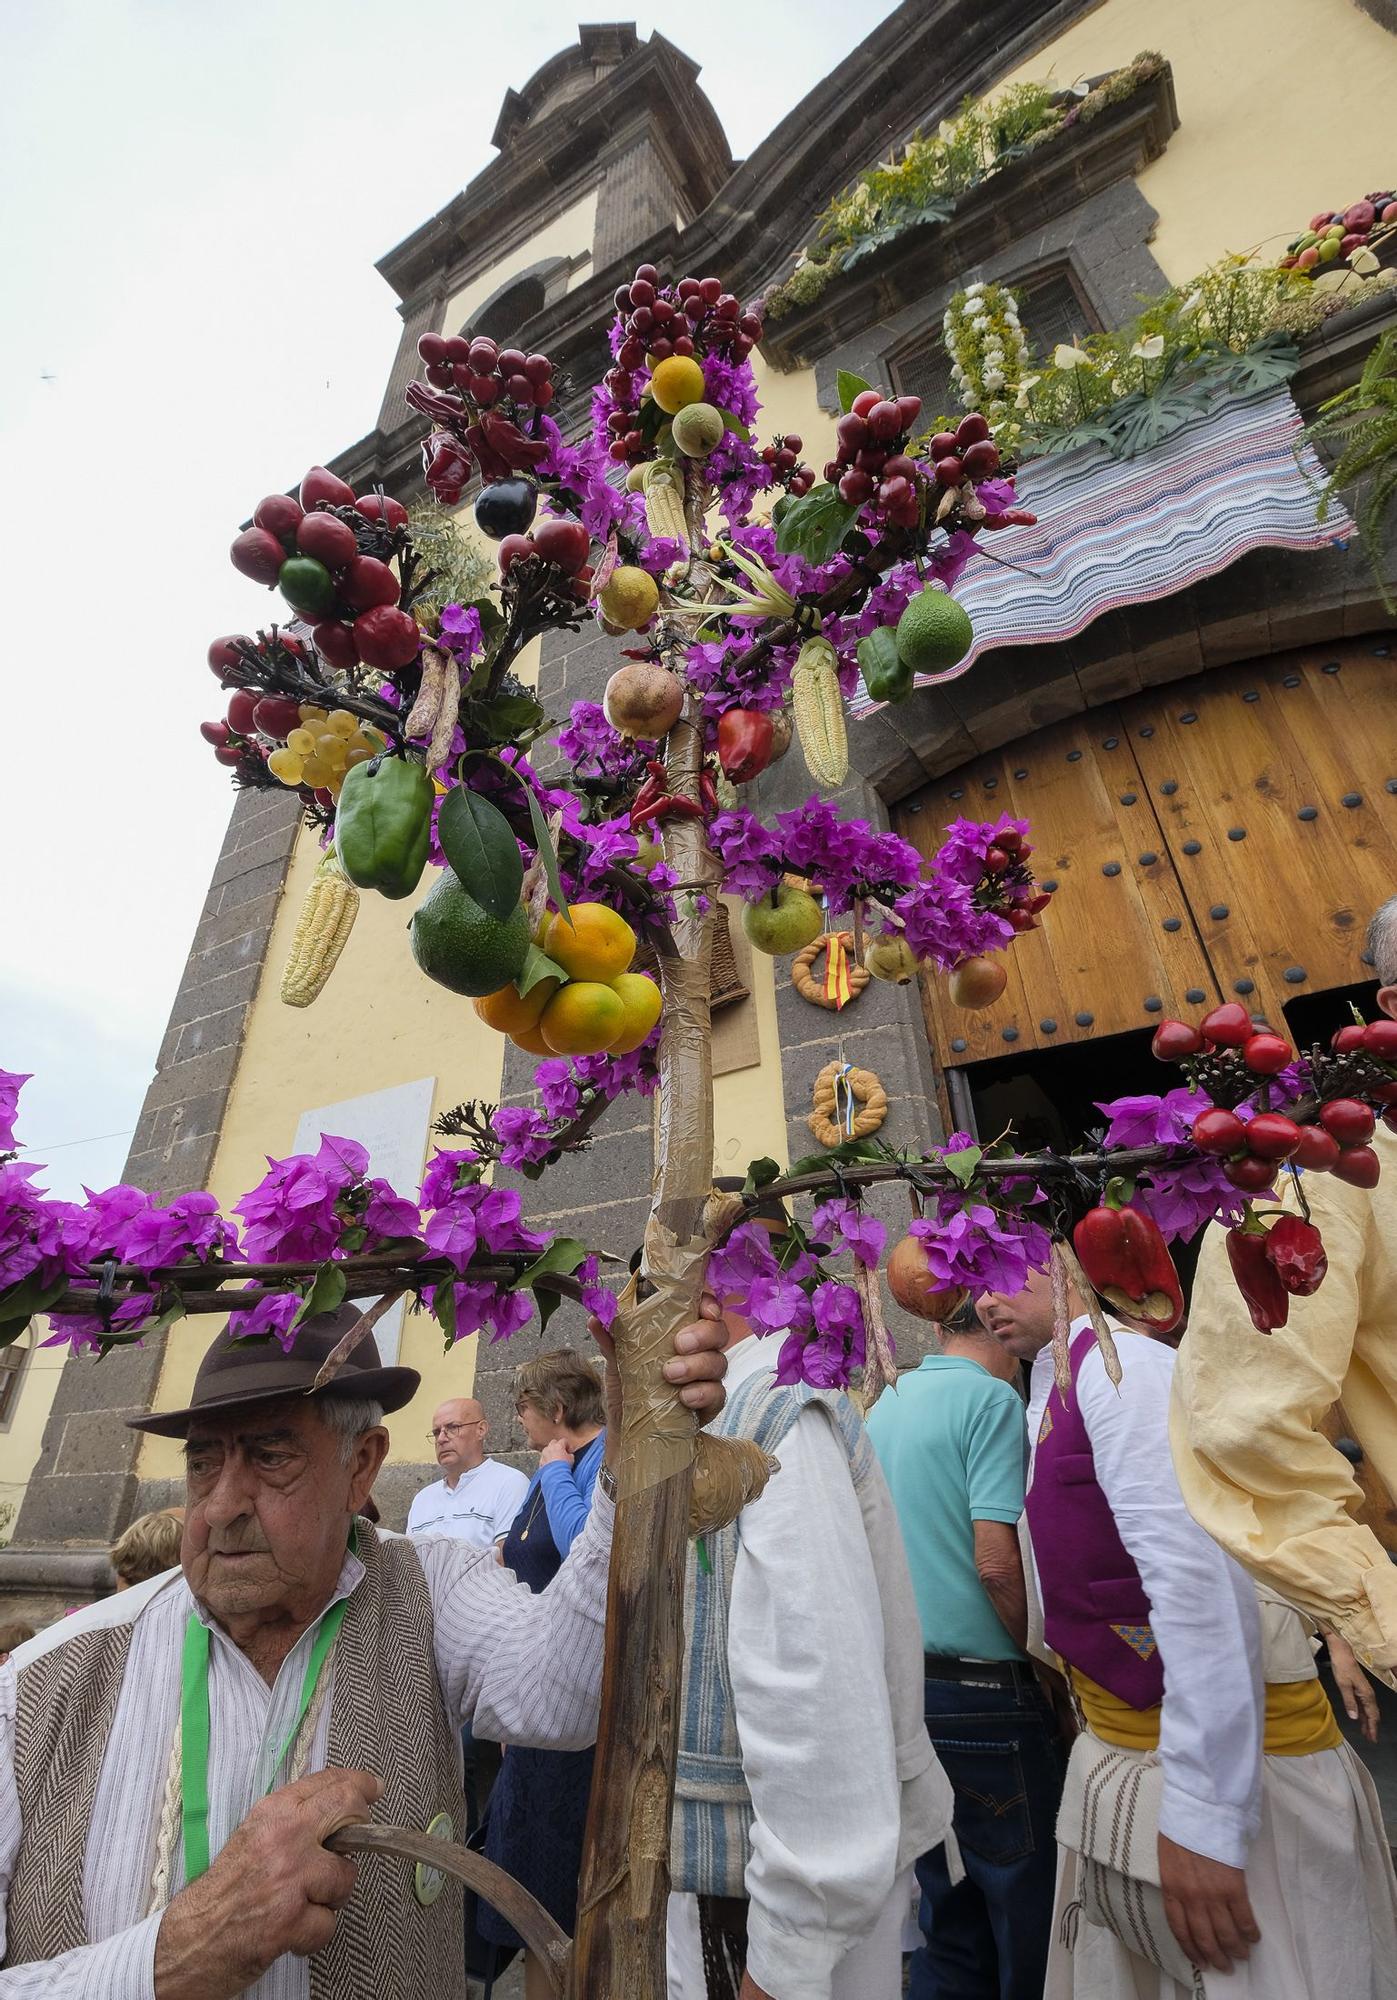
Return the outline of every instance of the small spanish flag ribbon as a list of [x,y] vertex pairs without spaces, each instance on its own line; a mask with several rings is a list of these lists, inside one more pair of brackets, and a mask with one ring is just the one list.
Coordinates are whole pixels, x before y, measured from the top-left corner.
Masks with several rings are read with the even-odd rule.
[[829,933],[827,945],[825,980],[825,997],[837,1012],[851,1000],[848,954],[842,933]]
[[847,1137],[852,1137],[856,1112],[856,1100],[851,1080],[853,1066],[845,1061],[837,1070],[834,1080],[834,1109],[836,1125],[842,1128]]

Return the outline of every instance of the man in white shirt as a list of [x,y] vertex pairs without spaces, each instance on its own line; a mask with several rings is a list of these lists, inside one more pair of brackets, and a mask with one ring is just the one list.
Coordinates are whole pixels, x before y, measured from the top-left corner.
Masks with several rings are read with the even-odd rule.
[[409,1536],[449,1536],[488,1550],[507,1533],[528,1489],[527,1475],[484,1454],[488,1423],[479,1400],[459,1397],[440,1404],[433,1415],[431,1435],[443,1477],[417,1492],[410,1506],[406,1529]]

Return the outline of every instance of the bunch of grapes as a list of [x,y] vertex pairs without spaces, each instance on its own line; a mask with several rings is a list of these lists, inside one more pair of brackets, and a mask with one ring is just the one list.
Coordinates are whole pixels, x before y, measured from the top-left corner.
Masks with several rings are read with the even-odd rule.
[[288,730],[284,747],[272,751],[267,760],[270,771],[287,787],[311,789],[323,804],[336,801],[348,769],[383,752],[387,739],[344,709],[328,710],[305,703],[298,708],[297,725]]
[[471,338],[426,333],[418,340],[418,353],[425,366],[427,381],[439,389],[455,389],[480,410],[491,409],[504,400],[514,405],[517,414],[549,406],[556,394],[551,360],[543,354],[527,355],[517,348],[500,349],[495,341],[484,335]]
[[802,438],[795,434],[777,435],[773,443],[763,448],[760,455],[763,463],[772,469],[774,483],[785,488],[795,497],[802,497],[811,490],[815,482],[814,468],[800,461],[799,455],[802,448]]
[[357,497],[350,486],[324,467],[312,467],[302,480],[298,498],[282,493],[266,496],[254,511],[253,524],[235,539],[229,553],[234,567],[254,581],[280,590],[293,611],[311,623],[316,649],[330,667],[344,672],[361,662],[385,673],[402,669],[416,659],[421,639],[415,620],[399,607],[400,581],[390,564],[360,545],[391,551],[408,521],[403,503],[377,492]]
[[848,504],[873,507],[891,526],[913,528],[919,524],[923,499],[929,489],[940,491],[937,518],[944,521],[948,493],[961,505],[973,498],[973,488],[999,471],[1001,462],[986,419],[978,412],[967,413],[954,432],[936,433],[922,449],[913,450],[909,432],[922,411],[918,396],[885,397],[874,389],[862,391],[836,425],[837,456],[824,467],[826,479],[837,481],[839,496]]
[[614,406],[607,423],[613,439],[609,454],[615,462],[635,462],[646,450],[646,439],[636,420],[644,382],[641,374],[671,356],[722,355],[735,362],[745,359],[763,335],[761,312],[754,306],[745,307],[715,276],[682,278],[673,286],[661,286],[656,266],[641,264],[630,282],[618,288],[614,296],[622,334],[614,366],[603,379]]

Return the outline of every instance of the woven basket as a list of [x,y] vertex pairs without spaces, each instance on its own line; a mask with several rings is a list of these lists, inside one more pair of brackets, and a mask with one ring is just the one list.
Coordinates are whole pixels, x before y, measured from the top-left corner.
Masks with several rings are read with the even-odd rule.
[[[749,998],[750,990],[740,978],[732,939],[728,906],[721,901],[717,903],[712,951],[710,1008],[715,1012]],[[643,941],[637,950],[631,969],[659,978],[659,954]]]

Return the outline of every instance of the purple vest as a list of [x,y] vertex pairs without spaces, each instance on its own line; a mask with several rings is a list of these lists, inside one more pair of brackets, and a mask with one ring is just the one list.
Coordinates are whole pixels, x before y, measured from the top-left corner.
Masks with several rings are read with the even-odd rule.
[[[1044,1408],[1025,1509],[1043,1598],[1044,1637],[1064,1661],[1137,1710],[1160,1704],[1164,1690],[1163,1666],[1151,1626],[1151,1605],[1135,1564],[1121,1540],[1110,1507],[1097,1482],[1090,1437],[1076,1395],[1068,1403],[1055,1385]],[[1084,1360],[1096,1343],[1089,1326],[1071,1344],[1071,1370],[1074,1389]]]

